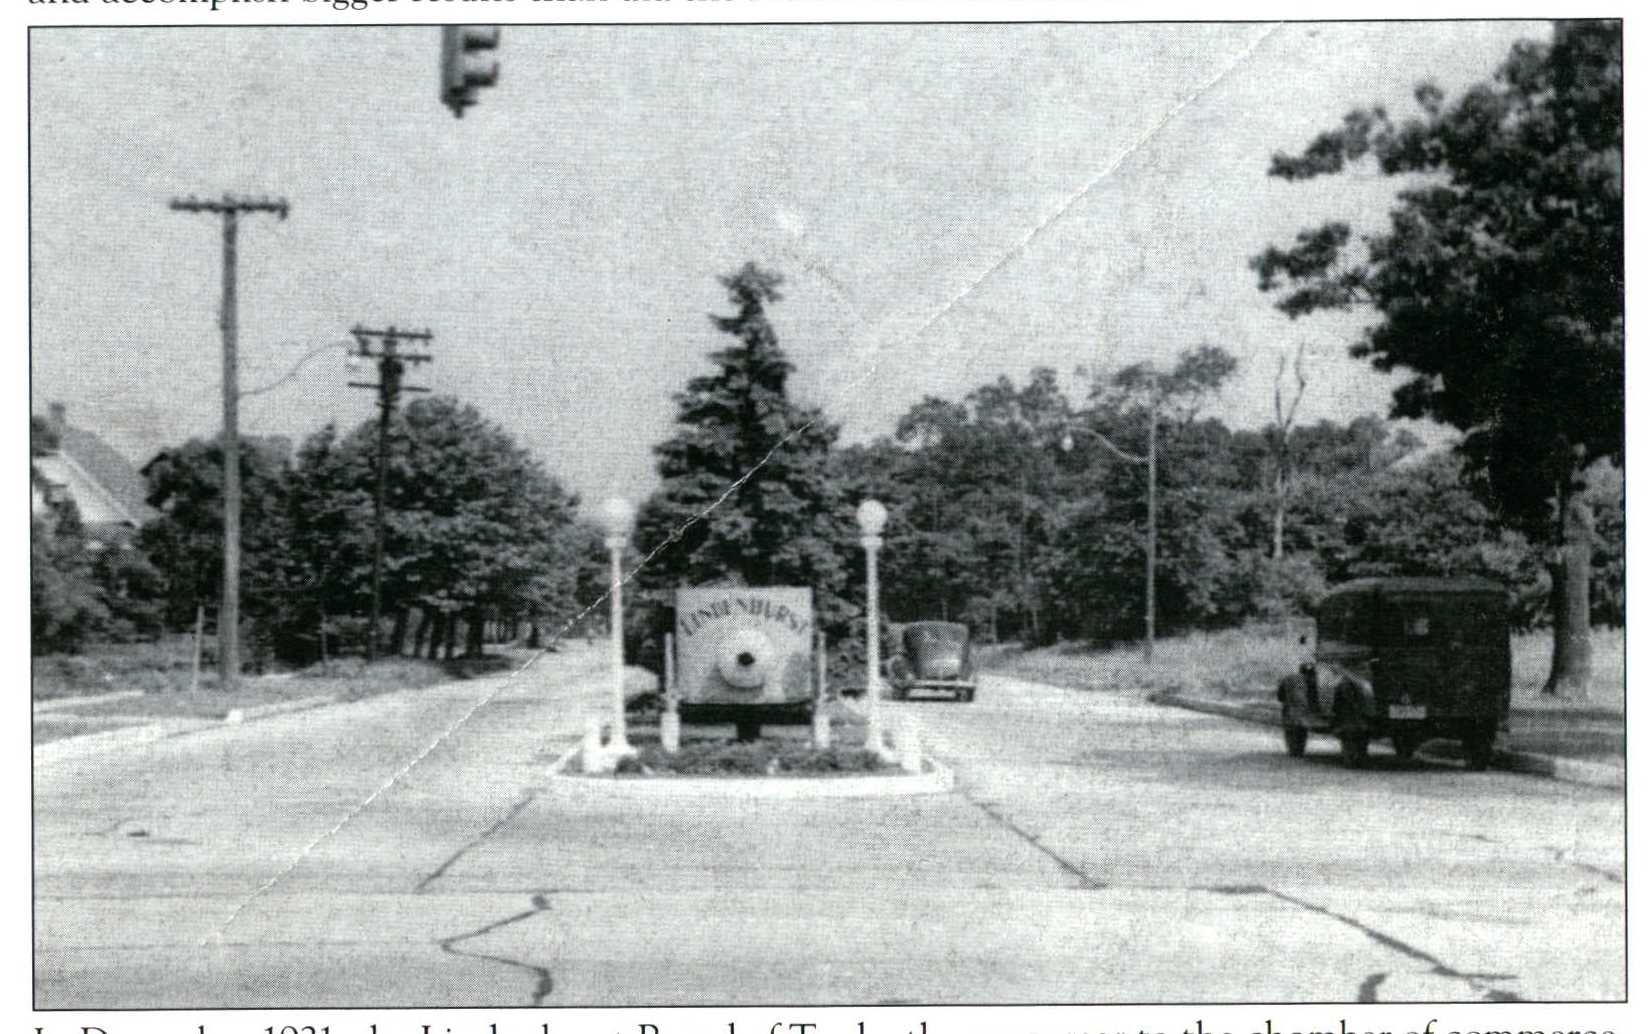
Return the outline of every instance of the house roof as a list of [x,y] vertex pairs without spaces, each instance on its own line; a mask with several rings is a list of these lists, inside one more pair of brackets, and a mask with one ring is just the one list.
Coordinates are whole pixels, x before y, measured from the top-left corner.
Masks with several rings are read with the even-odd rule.
[[32,465],[49,481],[62,486],[74,501],[86,526],[117,524],[137,527],[159,515],[146,501],[147,485],[130,462],[93,432],[69,426],[58,426],[59,446],[55,452],[32,458]]

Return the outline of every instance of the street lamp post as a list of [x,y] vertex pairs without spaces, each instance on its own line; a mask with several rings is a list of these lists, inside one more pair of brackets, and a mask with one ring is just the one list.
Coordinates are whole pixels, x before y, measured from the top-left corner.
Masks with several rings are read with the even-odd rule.
[[888,516],[885,506],[873,499],[867,499],[857,508],[856,517],[862,531],[860,542],[866,553],[866,607],[867,727],[866,738],[867,748],[878,754],[882,753],[882,733],[879,720],[880,672],[880,626],[877,557],[883,542],[881,535]]
[[1097,439],[1114,455],[1127,462],[1145,465],[1147,474],[1147,518],[1145,572],[1145,636],[1143,652],[1144,659],[1148,664],[1152,662],[1155,636],[1155,574],[1157,547],[1157,445],[1158,411],[1156,386],[1154,381],[1148,427],[1147,448],[1144,456],[1123,451],[1101,432],[1078,425],[1068,428],[1060,443],[1063,451],[1070,452],[1074,446],[1072,431],[1085,433]]
[[609,551],[610,569],[610,621],[613,693],[613,725],[608,751],[615,757],[633,754],[634,750],[627,741],[625,712],[622,583],[622,553],[628,538],[634,515],[632,506],[621,498],[611,498],[603,504],[601,518],[606,535],[605,544]]

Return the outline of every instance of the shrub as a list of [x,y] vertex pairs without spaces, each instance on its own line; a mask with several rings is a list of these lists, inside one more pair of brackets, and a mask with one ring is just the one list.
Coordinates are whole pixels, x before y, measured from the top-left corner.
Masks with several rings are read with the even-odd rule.
[[822,751],[795,741],[759,740],[754,742],[706,741],[683,743],[676,753],[668,753],[656,745],[641,748],[636,755],[620,760],[616,774],[637,776],[652,774],[754,776],[797,774],[865,773],[895,769],[872,752],[859,747],[837,746]]

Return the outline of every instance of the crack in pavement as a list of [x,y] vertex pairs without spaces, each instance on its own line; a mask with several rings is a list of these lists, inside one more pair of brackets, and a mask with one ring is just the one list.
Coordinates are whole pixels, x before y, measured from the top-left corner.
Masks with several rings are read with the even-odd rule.
[[538,1008],[554,989],[553,978],[548,968],[503,956],[462,950],[454,946],[460,942],[483,936],[497,930],[548,911],[550,906],[546,893],[536,893],[530,899],[531,908],[465,933],[436,941],[443,951],[456,956],[494,962],[525,970],[536,977],[529,1004]]
[[[1543,847],[1538,849],[1550,854],[1555,862],[1595,875],[1609,882],[1620,885],[1625,884],[1622,876],[1610,869],[1584,862],[1573,860],[1568,857],[1570,850],[1563,848]],[[1504,846],[1504,842],[1479,833],[1455,833],[1454,837],[1483,843],[1497,847]]]
[[484,842],[511,822],[537,798],[536,792],[530,791],[505,814],[479,835],[462,846],[435,870],[421,880],[414,889],[415,894],[424,893],[431,884],[443,877],[452,866],[467,853]]
[[[1002,802],[992,799],[983,799],[972,795],[966,786],[958,786],[958,794],[968,803],[1045,855],[1078,880],[1084,890],[1107,890],[1108,884],[1095,879],[1079,866],[1059,854],[1040,841],[1040,836],[1018,825],[998,810]],[[930,747],[935,757],[948,763],[955,752],[943,739],[936,737],[930,740]]]
[[1563,848],[1548,848],[1550,852],[1558,863],[1598,876],[1608,881],[1619,885],[1624,883],[1622,877],[1616,873],[1602,867],[1568,858],[1568,850]]
[[1376,972],[1365,978],[1359,986],[1356,1001],[1361,1004],[1377,1003],[1376,991],[1381,983],[1387,978],[1388,974],[1384,972]]
[[[1197,886],[1191,889],[1230,895],[1264,895],[1349,926],[1377,943],[1406,957],[1430,965],[1430,974],[1464,981],[1473,990],[1483,995],[1485,1000],[1512,1002],[1523,1001],[1514,993],[1483,985],[1487,982],[1517,980],[1517,974],[1469,973],[1459,971],[1429,953],[1334,910],[1263,885],[1262,884]],[[1367,978],[1360,986],[1360,1002],[1375,1002],[1374,991],[1386,974],[1379,974],[1380,979]],[[1366,991],[1372,996],[1366,999],[1361,996]]]
[[288,877],[322,844],[338,833],[392,788],[459,730],[463,728],[480,709],[488,704],[550,651],[548,647],[532,653],[523,663],[499,677],[496,684],[432,739],[416,754],[363,799],[357,803],[333,826],[310,841],[282,868],[245,896],[220,924],[201,939],[199,946],[205,948],[215,940],[222,941],[226,932],[253,903]]
[[964,799],[988,816],[1058,864],[1062,868],[1077,878],[1086,890],[1101,890],[1107,888],[1107,884],[1096,880],[1080,867],[1062,856],[1041,842],[1040,837],[1018,825],[994,808],[991,803],[977,800],[964,793]]
[[134,817],[121,817],[107,827],[90,830],[75,831],[72,835],[94,837],[114,836],[124,826],[129,823],[134,823],[139,820]]

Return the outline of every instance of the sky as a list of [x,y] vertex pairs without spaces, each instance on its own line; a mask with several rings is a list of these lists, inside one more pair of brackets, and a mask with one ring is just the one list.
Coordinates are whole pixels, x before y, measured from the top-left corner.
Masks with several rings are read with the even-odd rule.
[[1543,23],[1460,21],[1356,23],[504,27],[498,81],[461,120],[438,103],[436,26],[41,28],[30,33],[30,396],[37,414],[54,401],[134,461],[220,426],[219,219],[169,210],[171,198],[235,193],[285,198],[291,218],[251,215],[241,221],[238,276],[243,433],[305,437],[331,420],[346,429],[374,416],[375,393],[347,386],[373,377],[344,363],[351,326],[429,328],[432,356],[408,381],[474,403],[586,500],[644,497],[654,486],[652,445],[671,434],[675,394],[725,342],[705,315],[730,309],[717,278],[752,260],[787,278],[770,318],[796,366],[792,394],[840,422],[845,442],[883,435],[925,394],[957,399],[985,382],[1051,365],[1079,395],[1076,366],[1107,369],[1215,343],[1239,356],[1241,367],[1211,412],[1238,427],[1270,421],[1278,359],[1307,347],[1302,423],[1385,412],[1396,380],[1348,357],[1361,317],[1284,318],[1256,288],[1248,257],[1330,217],[1379,232],[1396,184],[1367,169],[1298,185],[1265,176],[1272,153],[1298,150],[1352,107],[1376,103],[1408,115],[1416,82],[1430,78],[1452,95],[1490,77],[1515,40],[1549,35]]

